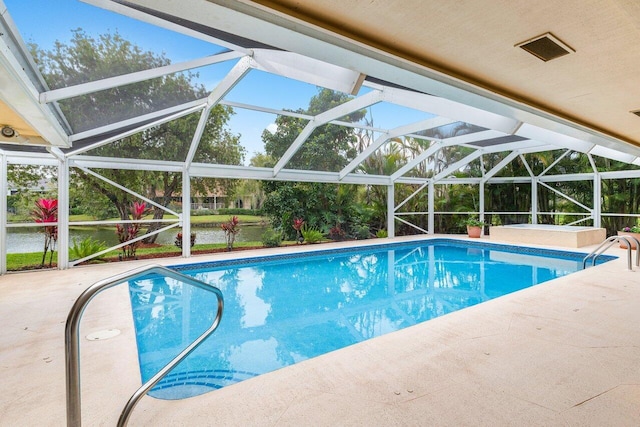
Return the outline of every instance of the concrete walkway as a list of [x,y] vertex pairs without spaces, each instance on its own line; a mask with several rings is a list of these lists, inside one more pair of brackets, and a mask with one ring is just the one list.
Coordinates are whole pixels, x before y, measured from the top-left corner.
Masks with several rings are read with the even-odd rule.
[[[157,426],[431,426],[541,426],[640,426],[640,270],[627,272],[624,250],[610,249],[620,259],[371,340],[201,396],[177,401],[166,401],[145,397],[133,413],[130,426]],[[10,274],[0,277],[0,344],[0,426],[65,426],[64,324],[69,308],[86,286],[106,277],[147,263],[142,261],[76,268],[72,270]],[[99,297],[86,309],[81,336],[113,328],[122,331],[117,337],[100,341],[81,340],[84,426],[114,426],[128,396],[141,384],[127,292],[122,286]],[[194,263],[238,254],[192,257]],[[159,261],[163,264],[184,263],[184,258]],[[276,252],[293,250],[279,247]]]

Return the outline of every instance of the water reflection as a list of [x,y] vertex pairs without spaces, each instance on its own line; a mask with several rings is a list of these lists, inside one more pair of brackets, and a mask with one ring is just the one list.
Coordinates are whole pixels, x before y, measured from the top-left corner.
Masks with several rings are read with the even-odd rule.
[[[22,227],[18,228],[9,228],[7,232],[7,253],[25,253],[42,251],[43,237],[41,228],[31,227]],[[117,236],[113,228],[80,228],[70,229],[70,241],[72,245],[74,241],[80,242],[88,237],[101,242],[105,242],[108,246],[113,246],[119,243]],[[192,231],[197,234],[196,243],[200,244],[225,243],[224,232],[218,227],[192,227]],[[257,225],[246,225],[241,227],[241,231],[237,236],[237,242],[259,242],[266,227]],[[156,243],[164,245],[173,245],[179,229],[175,228],[159,233]]]
[[[288,259],[239,267],[184,272],[221,289],[225,299],[225,310],[217,332],[182,363],[151,394],[164,398],[180,398],[201,393],[421,322],[577,270],[579,262],[504,253],[487,249],[477,249],[449,244],[445,246],[406,247],[394,250],[366,248],[362,253],[350,253],[321,258]],[[147,379],[205,330],[213,320],[216,304],[215,295],[163,278],[148,278],[130,283],[131,294],[143,379]]]

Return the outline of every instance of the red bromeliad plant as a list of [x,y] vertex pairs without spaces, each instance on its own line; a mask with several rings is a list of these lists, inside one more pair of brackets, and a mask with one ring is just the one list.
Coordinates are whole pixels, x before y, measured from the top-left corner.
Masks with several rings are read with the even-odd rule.
[[229,221],[220,225],[225,234],[226,241],[227,245],[227,250],[232,250],[236,235],[240,230],[239,225],[238,227],[239,221],[237,217],[238,216],[234,216],[229,219]]
[[[133,223],[129,224],[116,224],[116,233],[120,243],[129,242],[137,237],[141,227],[141,223]],[[148,210],[144,202],[133,202],[130,207],[130,211],[131,219],[136,221],[141,220]],[[121,259],[131,259],[135,258],[136,251],[140,241],[136,241],[127,244],[121,248],[122,252]]]
[[293,220],[293,224],[292,225],[295,230],[296,230],[296,234],[298,243],[302,243],[303,237],[302,239],[301,230],[305,222],[302,218],[297,218]]
[[[31,215],[36,223],[48,223],[57,222],[58,218],[57,214],[58,210],[58,199],[43,199],[36,200],[35,204],[36,208],[31,211]],[[58,235],[57,230],[57,226],[44,226],[43,229],[45,237],[43,256],[40,266],[44,266],[47,252],[50,252],[49,266],[52,266],[52,259],[56,244]]]
[[[182,232],[178,232],[174,241],[174,243],[178,248],[182,248],[183,234]],[[196,239],[196,233],[191,231],[190,236],[190,246],[193,247],[195,243]]]

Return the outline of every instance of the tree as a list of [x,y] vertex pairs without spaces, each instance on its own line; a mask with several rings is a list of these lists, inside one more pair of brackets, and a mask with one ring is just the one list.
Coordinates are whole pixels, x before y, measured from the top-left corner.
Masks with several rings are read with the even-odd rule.
[[[358,154],[354,147],[356,143],[356,137],[353,130],[347,127],[330,124],[326,124],[314,130],[294,156],[285,167],[293,169],[330,171],[338,171]],[[277,130],[273,133],[266,130],[262,133],[266,154],[276,159],[280,159],[285,152],[298,136],[306,124],[306,120],[287,116],[279,116],[276,120]],[[351,99],[348,95],[326,89],[320,89],[318,94],[311,98],[307,111],[300,109],[296,112],[315,116],[344,103]],[[365,116],[365,110],[358,110],[343,117],[339,120],[347,122],[358,122]]]
[[[266,195],[263,210],[270,218],[275,228],[281,228],[287,237],[291,239],[295,238],[295,231],[292,225],[295,218],[303,218],[308,226],[329,233],[333,227],[348,232],[349,228],[361,222],[356,204],[356,187],[352,185],[344,185],[298,182],[273,182],[262,182],[262,187]],[[287,164],[286,168],[309,170],[336,171],[347,165],[357,154],[356,146],[357,139],[353,129],[342,126],[327,124],[316,129],[307,139],[299,150]],[[280,115],[276,120],[277,130],[273,133],[264,130],[262,137],[265,144],[266,158],[261,157],[256,161],[265,161],[268,165],[270,159],[279,160],[307,124],[305,120]],[[348,95],[321,88],[318,93],[311,99],[307,110],[297,110],[302,114],[316,115],[342,104],[350,99]],[[353,122],[361,121],[365,114],[365,110],[358,110],[341,118],[342,121]]]
[[[52,51],[45,51],[32,44],[31,49],[49,86],[58,88],[167,65],[171,62],[165,56],[143,51],[117,34],[104,34],[95,39],[79,29],[74,31],[68,46],[57,41]],[[60,107],[74,132],[153,112],[170,106],[205,97],[207,93],[204,87],[195,83],[196,73],[179,73],[60,101]],[[89,153],[98,156],[182,161],[186,158],[200,115],[196,113],[147,130],[93,150]],[[237,135],[233,135],[226,127],[233,111],[230,107],[216,105],[210,113],[194,160],[200,162],[242,165],[245,153]],[[180,173],[166,172],[119,170],[101,170],[101,175],[151,199],[166,207],[181,190],[182,178]],[[88,190],[93,195],[110,201],[115,207],[121,219],[126,219],[134,197],[78,169],[72,172],[72,179],[77,180],[74,185]],[[193,179],[193,193],[205,193],[222,187],[228,195],[233,195],[234,185],[233,180]],[[162,219],[165,210],[154,207],[154,219]],[[146,232],[159,228],[159,224],[152,224]]]

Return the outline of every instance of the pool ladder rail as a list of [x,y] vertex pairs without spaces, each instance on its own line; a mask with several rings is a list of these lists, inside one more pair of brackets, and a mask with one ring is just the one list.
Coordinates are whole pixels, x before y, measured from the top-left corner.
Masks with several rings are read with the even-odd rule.
[[632,260],[632,246],[631,241],[635,242],[636,254],[636,260],[635,265],[640,267],[640,242],[635,236],[611,236],[603,241],[600,245],[583,259],[583,268],[584,270],[589,259],[592,259],[592,266],[595,266],[597,258],[605,252],[609,248],[616,243],[623,241],[625,243],[627,248],[628,270],[633,271]]
[[68,315],[65,328],[66,399],[67,421],[67,427],[81,427],[81,403],[79,341],[80,320],[87,305],[98,293],[123,283],[152,274],[171,278],[215,294],[217,298],[217,313],[210,327],[144,384],[133,394],[124,407],[118,421],[118,426],[126,426],[132,411],[141,398],[154,386],[160,381],[179,363],[192,352],[209,336],[215,331],[219,324],[223,313],[224,303],[221,291],[216,287],[163,266],[157,265],[149,265],[96,282],[84,291],[75,302]]

